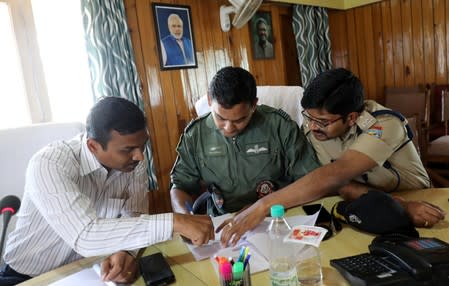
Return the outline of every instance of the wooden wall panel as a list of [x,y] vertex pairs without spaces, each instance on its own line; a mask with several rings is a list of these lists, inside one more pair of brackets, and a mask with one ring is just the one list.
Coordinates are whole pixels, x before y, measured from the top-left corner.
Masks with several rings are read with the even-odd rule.
[[421,0],[411,0],[412,36],[413,55],[414,65],[414,83],[421,83],[425,82],[425,76],[424,71],[425,67],[424,62],[424,57],[423,34],[423,18],[422,13]]
[[[367,98],[374,99],[382,103],[385,101],[383,91],[385,87],[402,87],[436,83],[448,83],[449,77],[449,61],[448,57],[449,47],[449,0],[385,0],[381,2],[344,11],[336,10],[329,10],[330,35],[332,42],[333,63],[335,67],[347,67],[360,77],[365,86]],[[342,60],[342,55],[349,54],[349,61]],[[342,31],[346,32],[346,35],[342,35]],[[343,17],[347,20],[342,21]]]
[[[295,77],[286,73],[299,69],[286,62],[296,62],[296,59],[288,59],[287,55],[293,54],[295,44],[291,26],[286,28],[285,16],[291,19],[291,5],[264,3],[259,10],[271,12],[275,54],[275,59],[259,60],[253,60],[252,55],[249,24],[240,29],[231,28],[230,32],[225,33],[221,31],[219,16],[219,7],[230,3],[226,0],[125,0],[126,11],[134,49],[137,68],[141,79],[145,105],[145,112],[147,116],[159,186],[159,190],[150,193],[151,207],[152,212],[159,212],[170,211],[169,184],[169,174],[176,157],[176,147],[181,133],[190,120],[195,117],[194,104],[200,97],[206,94],[208,85],[213,76],[220,68],[230,65],[243,67],[253,73],[256,78],[258,85],[278,85],[299,84],[300,74]],[[191,6],[191,10],[194,39],[198,64],[198,68],[161,71],[159,63],[159,55],[152,9],[152,2]]]
[[331,47],[332,51],[332,60],[335,65],[340,67],[349,68],[348,64],[349,60],[349,55],[347,50],[345,47],[348,41],[346,30],[346,17],[344,11],[335,11],[334,16],[329,18],[329,25],[333,30],[335,32],[330,34]]
[[[384,62],[384,66],[382,67],[377,66],[376,69],[384,70],[385,78],[384,76],[385,82],[383,83],[387,86],[394,86],[394,77],[393,44],[392,29],[390,9],[390,1],[382,1],[381,4],[382,26],[383,39],[384,47],[383,45]],[[376,96],[371,95],[371,98],[379,99],[379,94]],[[368,98],[371,94],[367,94]]]
[[380,5],[372,5],[373,36],[374,35],[373,39],[374,43],[373,44],[375,61],[371,71],[371,77],[373,78],[374,84],[376,90],[375,92],[376,94],[380,93],[379,88],[384,85],[385,78],[383,70],[375,67],[380,67],[385,66],[384,57],[384,52],[383,48],[384,42],[382,35],[382,11]]
[[404,71],[403,69],[404,77],[404,86],[414,86],[414,64],[412,52],[413,51],[412,34],[411,5],[410,0],[406,0],[401,2],[402,35],[403,53],[403,61]]
[[446,28],[445,21],[446,23],[445,6],[444,0],[434,0],[434,22],[435,44],[435,56],[437,60],[435,66],[436,70],[435,71],[436,83],[443,84],[447,82],[447,72],[446,68],[447,56],[445,32]]

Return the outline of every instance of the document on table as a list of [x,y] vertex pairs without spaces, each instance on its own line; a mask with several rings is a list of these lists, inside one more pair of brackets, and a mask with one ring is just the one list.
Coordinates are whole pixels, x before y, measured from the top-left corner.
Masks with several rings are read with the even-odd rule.
[[[215,240],[209,242],[208,244],[200,246],[195,246],[191,244],[187,244],[187,246],[196,260],[197,261],[210,258],[213,264],[217,264],[214,258],[214,255],[226,257],[238,257],[242,246],[246,246],[250,247],[251,257],[250,265],[251,263],[251,273],[255,273],[269,269],[267,256],[268,250],[268,238],[267,229],[272,218],[268,217],[256,227],[245,234],[240,240],[235,247],[222,248],[220,242],[221,232],[216,235]],[[302,215],[286,217],[286,219],[290,226],[303,225],[314,225],[318,216],[318,212],[314,214],[307,216]],[[215,229],[225,220],[232,217],[232,214],[226,214],[221,216],[211,218]]]
[[81,284],[84,286],[120,286],[126,284],[119,284],[112,282],[106,282],[101,280],[101,270],[99,264],[94,264],[92,267],[84,269],[80,271],[70,275],[51,284],[48,286],[78,286]]

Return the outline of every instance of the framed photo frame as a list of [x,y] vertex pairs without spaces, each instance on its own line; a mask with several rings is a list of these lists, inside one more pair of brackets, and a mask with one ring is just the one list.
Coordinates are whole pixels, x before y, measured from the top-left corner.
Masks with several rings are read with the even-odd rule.
[[254,16],[251,18],[250,25],[250,33],[252,48],[253,58],[257,60],[262,59],[274,59],[275,57],[273,42],[272,25],[272,21],[271,12],[264,12],[256,12]]
[[161,70],[195,68],[197,67],[196,49],[195,49],[193,33],[191,21],[191,11],[189,6],[164,4],[165,3],[152,3],[153,14],[155,23],[158,46],[160,63]]

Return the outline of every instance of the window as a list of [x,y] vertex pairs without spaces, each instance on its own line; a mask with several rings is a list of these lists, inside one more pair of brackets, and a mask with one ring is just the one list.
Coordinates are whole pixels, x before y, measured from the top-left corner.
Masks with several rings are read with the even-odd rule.
[[87,53],[85,48],[80,4],[80,0],[55,1],[51,0],[0,0],[0,33],[2,37],[2,43],[0,47],[0,92],[2,101],[9,104],[1,104],[0,115],[0,128],[6,128],[41,122],[56,122],[79,121],[84,122],[90,107],[93,103],[87,57]]

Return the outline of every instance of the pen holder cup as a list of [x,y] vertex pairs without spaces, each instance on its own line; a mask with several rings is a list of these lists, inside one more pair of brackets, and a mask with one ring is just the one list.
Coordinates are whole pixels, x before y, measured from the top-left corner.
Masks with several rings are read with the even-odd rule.
[[219,275],[220,285],[221,286],[251,286],[251,277],[250,270],[250,266],[249,262],[246,266],[241,279],[226,279],[223,277]]

